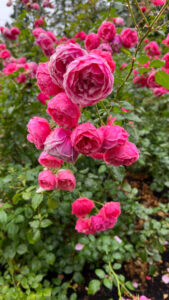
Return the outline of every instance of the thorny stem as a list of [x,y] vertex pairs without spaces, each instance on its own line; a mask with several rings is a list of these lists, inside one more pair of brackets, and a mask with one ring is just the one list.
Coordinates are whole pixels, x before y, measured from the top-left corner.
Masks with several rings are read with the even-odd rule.
[[139,28],[136,22],[136,20],[131,7],[130,4],[129,0],[126,0],[129,11],[133,20],[133,22],[135,26],[136,29],[138,29],[139,36],[141,37],[141,33]]
[[158,30],[164,26],[167,26],[165,25],[169,24],[169,21],[166,21],[165,23],[151,30],[155,31]]
[[141,15],[145,21],[148,26],[149,26],[149,23],[145,15],[142,11],[137,0],[134,0],[135,3],[140,12]]
[[107,110],[105,103],[104,105],[103,101],[100,102],[106,112],[109,118],[110,113],[109,115],[109,113],[108,108]]

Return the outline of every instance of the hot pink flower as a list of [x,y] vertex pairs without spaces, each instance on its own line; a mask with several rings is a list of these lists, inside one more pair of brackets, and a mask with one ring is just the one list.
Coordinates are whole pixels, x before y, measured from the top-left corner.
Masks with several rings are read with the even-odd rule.
[[84,198],[79,198],[73,202],[72,207],[72,214],[73,214],[77,217],[84,217],[91,212],[91,211],[94,207],[95,206],[92,200],[91,200],[87,198],[83,197]]
[[168,53],[164,55],[162,59],[162,60],[166,60],[164,61],[166,62],[164,67],[167,68],[169,68],[169,53]]
[[6,49],[7,50],[2,50],[0,53],[0,58],[5,59],[10,57],[11,55],[10,51]]
[[91,51],[92,55],[93,53],[97,55],[98,55],[103,58],[105,59],[109,66],[113,74],[115,70],[115,62],[114,62],[112,57],[110,53],[105,51],[103,51],[99,49],[95,49]]
[[124,26],[124,19],[120,17],[115,17],[117,18],[113,18],[114,23],[118,26]]
[[38,67],[36,76],[37,78],[37,83],[39,87],[42,92],[43,93],[49,96],[52,96],[57,94],[62,91],[61,90],[59,86],[54,83],[53,82],[51,77],[50,76],[48,69],[48,63],[40,63]]
[[121,65],[120,70],[122,70],[126,68],[127,64],[125,64],[125,63]]
[[116,218],[121,214],[120,203],[118,202],[108,202],[100,209],[99,214],[99,215],[103,216],[105,219],[109,219]]
[[23,73],[19,74],[16,78],[16,81],[19,83],[25,83],[27,79],[26,75]]
[[21,57],[17,59],[16,62],[16,63],[21,64],[25,64],[26,62],[26,58],[25,57]]
[[121,47],[122,47],[122,43],[121,38],[119,34],[116,34],[112,41],[111,40],[110,44],[112,48],[113,53],[120,53]]
[[147,82],[149,75],[147,74],[142,74],[138,76],[136,76],[134,77],[133,82],[133,83],[137,85],[137,88],[146,87],[148,87],[148,83]]
[[124,112],[130,112],[130,110],[128,110],[123,107],[120,109]]
[[41,28],[37,28],[33,30],[32,33],[36,38],[42,33],[46,33],[47,32],[43,29]]
[[162,87],[156,82],[155,78],[155,75],[156,71],[152,71],[151,73],[150,71],[150,74],[147,80],[147,84],[149,88],[157,88]]
[[79,218],[76,223],[76,227],[75,228],[77,232],[87,234],[93,234],[94,232],[91,226],[91,218]]
[[148,43],[149,41],[149,39],[147,37],[144,41],[144,43]]
[[145,297],[147,296],[142,295],[144,296],[140,296],[139,300],[150,300],[152,299]]
[[106,226],[105,219],[100,215],[98,214],[94,216],[91,216],[91,224],[92,230],[95,232],[93,233],[104,231],[107,229]]
[[46,170],[42,171],[39,175],[38,180],[40,187],[46,190],[52,190],[56,188],[57,188],[57,181],[56,177],[52,172],[48,170]]
[[97,130],[100,132],[101,131],[103,135],[103,141],[101,149],[98,151],[102,152],[106,152],[106,151],[111,149],[115,147],[115,146],[122,145],[127,141],[129,135],[122,127],[117,125],[112,125],[114,126],[103,126]]
[[11,30],[11,34],[14,35],[19,35],[20,34],[20,30],[16,27],[12,27]]
[[113,23],[111,22],[104,21],[101,25],[98,30],[98,35],[100,39],[104,42],[109,42],[114,38],[116,33],[116,29]]
[[103,160],[103,153],[98,153],[100,152],[96,153],[98,152],[95,153],[91,155],[90,155],[93,159],[102,160]]
[[98,34],[94,33],[91,33],[87,35],[85,39],[85,47],[88,52],[94,49],[98,48],[99,44],[100,44],[100,40]]
[[43,149],[44,147],[44,143],[47,137],[50,133],[51,132],[49,124],[47,120],[43,118],[36,116],[31,119],[27,125],[27,127],[29,134],[27,135],[27,139],[32,143],[34,143],[37,149]]
[[1,51],[6,49],[6,45],[2,43],[0,45],[0,53]]
[[137,161],[139,157],[139,151],[135,145],[135,144],[132,143],[128,141],[125,141],[127,142],[123,145],[117,146],[112,149],[108,151],[104,154],[104,159],[107,164],[111,164],[115,166],[125,165],[127,166]]
[[53,41],[55,44],[57,41],[57,39],[53,32],[49,31],[47,31],[47,34]]
[[160,55],[161,52],[160,52],[158,44],[154,41],[151,41],[150,43],[146,45],[144,49],[146,50],[146,54],[149,56],[154,56],[158,55],[156,56]]
[[168,90],[163,87],[158,87],[160,88],[154,88],[153,90],[154,96],[159,97],[160,97],[165,94],[168,94],[169,92],[169,90]]
[[127,48],[131,48],[135,47],[138,41],[138,39],[137,32],[134,30],[129,29],[131,28],[126,28],[125,30],[124,28],[120,35],[121,40],[124,47]]
[[37,101],[38,99],[44,106],[46,104],[46,100],[49,100],[49,97],[46,95],[42,93],[39,93],[37,97]]
[[99,45],[98,49],[102,51],[109,52],[110,52],[111,55],[113,51],[112,52],[112,48],[109,43],[103,43]]
[[66,71],[69,64],[77,58],[85,55],[86,53],[86,51],[81,48],[80,45],[76,44],[73,44],[69,43],[71,44],[61,45],[56,48],[56,51],[52,56],[49,63],[48,68],[53,81],[54,82],[61,87],[63,87],[63,77]]
[[32,5],[31,3],[31,8],[35,9],[36,10],[40,10],[40,7],[38,3],[33,3]]
[[[149,0],[156,6],[160,6],[165,4],[166,2],[166,0]],[[146,300],[146,299],[145,298],[145,300]]]
[[140,8],[143,13],[145,12],[147,8],[145,7],[147,6],[141,6]]
[[57,175],[58,181],[58,189],[67,191],[71,191],[75,189],[76,185],[76,180],[73,174],[70,170],[60,170]]
[[43,25],[44,23],[44,19],[42,18],[38,18],[40,19],[35,20],[34,25],[34,27],[39,27]]
[[64,86],[66,93],[70,99],[73,103],[85,106],[93,105],[100,101],[100,100],[105,98],[112,92],[113,88],[114,78],[111,72],[110,68],[103,58],[102,58],[97,55],[93,54],[89,54],[82,57],[78,58],[74,61],[68,66],[66,74],[64,76]]
[[15,63],[10,63],[12,64],[8,64],[6,68],[3,69],[4,74],[7,75],[11,74],[16,71],[20,68],[19,65],[18,65]]
[[66,94],[64,93],[60,93],[57,95],[48,102],[47,107],[47,112],[56,123],[60,126],[64,128],[69,128],[67,129],[73,128],[77,125],[80,115],[80,111],[78,106],[70,101]]
[[73,163],[76,161],[78,154],[72,146],[70,136],[71,132],[62,128],[55,128],[47,138],[45,142],[45,147],[44,151],[51,155],[60,159],[67,162],[71,162]]
[[83,123],[77,126],[74,130],[71,135],[71,139],[73,147],[80,153],[84,154],[85,155],[90,155],[96,152],[98,152],[102,145],[103,139],[103,133],[96,129],[94,125],[88,122],[87,123]]
[[80,38],[81,40],[85,40],[86,36],[87,36],[85,32],[83,31],[76,33],[74,37],[75,38]]
[[39,163],[45,167],[50,168],[55,168],[53,169],[57,168],[56,169],[60,168],[62,164],[63,164],[65,163],[61,160],[54,157],[50,155],[45,152],[42,152],[38,160]]
[[161,42],[167,46],[169,46],[169,34],[168,34],[165,40],[164,40]]

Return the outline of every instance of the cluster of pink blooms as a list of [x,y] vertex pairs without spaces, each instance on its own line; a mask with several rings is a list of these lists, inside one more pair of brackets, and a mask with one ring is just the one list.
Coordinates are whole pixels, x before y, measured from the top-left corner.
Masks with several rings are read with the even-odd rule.
[[20,34],[20,30],[16,27],[13,27],[10,29],[6,27],[0,27],[0,30],[3,36],[10,40],[15,40],[17,39],[19,34]]
[[56,37],[51,31],[47,31],[43,29],[38,26],[35,26],[38,28],[35,28],[32,32],[35,37],[35,44],[40,46],[45,56],[50,57],[55,51],[54,45],[55,45],[57,41]]
[[[38,3],[37,4],[37,0],[21,0],[19,1],[26,5],[27,8],[29,9],[40,10],[40,7]],[[50,0],[43,0],[42,5],[43,8],[54,8],[54,6],[51,2]]]
[[[149,57],[149,61],[146,64],[142,65],[139,64],[139,68],[143,67],[148,69],[148,72],[145,73],[140,75],[139,73],[139,69],[138,70],[136,69],[133,71],[134,75],[133,83],[139,88],[139,87],[143,87],[150,88],[153,92],[156,97],[160,97],[164,94],[168,94],[169,90],[163,87],[159,84],[156,82],[155,77],[156,72],[160,70],[162,70],[169,74],[169,53],[167,53],[161,58],[160,58],[161,52],[159,48],[159,46],[156,41],[151,41],[146,45],[144,49],[145,49],[147,57]],[[161,59],[161,60],[165,61],[165,65],[163,67],[156,69],[154,67],[149,67],[150,63],[155,59]],[[169,35],[168,35],[166,40],[163,41],[163,45],[164,43],[167,47],[167,40],[169,46]],[[149,68],[151,69],[150,71]]]
[[34,26],[35,28],[40,27],[44,25],[44,17],[38,19],[36,19],[34,23]]
[[95,206],[93,201],[87,198],[80,198],[76,200],[75,200],[72,205],[72,214],[73,214],[78,218],[75,229],[80,233],[87,234],[92,234],[110,229],[114,227],[117,221],[117,219],[121,212],[120,207],[120,203],[118,202],[109,202],[104,205],[99,211],[97,214],[88,218],[83,218],[88,214],[89,214],[94,207]]
[[[151,300],[151,299],[146,297],[146,296],[143,295],[139,297],[139,300]],[[127,298],[127,299],[126,298],[122,298],[122,300],[123,300],[132,300]],[[137,299],[137,297],[134,298]]]

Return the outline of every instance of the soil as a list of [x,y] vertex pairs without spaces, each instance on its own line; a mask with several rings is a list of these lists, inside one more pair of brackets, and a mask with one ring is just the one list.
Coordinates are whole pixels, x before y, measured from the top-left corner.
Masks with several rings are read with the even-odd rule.
[[[142,263],[139,259],[135,261],[131,261],[123,265],[123,269],[119,272],[122,274],[122,272],[127,280],[138,283],[138,287],[133,294],[138,295],[144,295],[152,300],[169,300],[169,284],[165,284],[162,280],[162,275],[167,274],[167,268],[169,268],[169,251],[166,250],[162,256],[162,260],[156,264],[158,270],[154,277],[147,276],[148,274],[148,267],[147,263]],[[139,202],[148,207],[157,207],[159,202],[166,203],[168,202],[168,199],[163,198],[160,194],[152,192],[149,187],[151,183],[151,179],[148,175],[144,174],[134,174],[128,173],[126,181],[133,187],[137,188],[139,191]],[[104,287],[100,288],[102,289],[93,296],[87,295],[87,289],[83,287],[78,287],[78,300],[119,300],[116,290],[111,291]],[[86,269],[84,276],[86,279],[85,285],[87,288],[88,283],[91,279],[95,278],[95,275]],[[156,219],[161,219],[167,217],[161,210],[157,214]],[[142,227],[142,224],[139,225]],[[127,296],[124,298],[128,298]]]

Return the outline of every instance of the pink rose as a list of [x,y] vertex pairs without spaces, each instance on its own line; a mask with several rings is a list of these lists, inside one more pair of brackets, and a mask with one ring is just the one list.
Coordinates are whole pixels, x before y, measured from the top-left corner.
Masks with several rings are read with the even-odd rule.
[[77,217],[84,217],[91,212],[91,211],[94,207],[95,206],[92,200],[91,200],[87,198],[83,197],[84,198],[79,198],[73,202],[72,207],[72,214],[73,214]]
[[23,73],[22,73],[18,75],[16,79],[17,82],[20,83],[25,83],[27,79],[26,75]]
[[76,223],[76,227],[75,228],[77,232],[85,234],[93,234],[94,232],[91,225],[91,218],[79,218]]
[[75,104],[71,102],[65,93],[60,93],[57,95],[48,102],[47,107],[47,112],[56,123],[60,126],[66,129],[68,129],[76,127],[77,124],[80,116],[80,112],[79,107]]
[[40,10],[40,7],[38,3],[33,3],[32,5],[31,3],[31,8],[36,10]]
[[91,227],[95,234],[95,232],[100,232],[106,230],[106,224],[104,218],[100,215],[94,215],[96,216],[91,216]]
[[168,34],[165,40],[162,41],[162,42],[165,46],[169,46],[169,34]]
[[101,25],[98,30],[98,35],[100,39],[104,42],[110,42],[114,37],[116,33],[116,29],[114,24],[111,22],[104,21]]
[[76,151],[85,155],[90,155],[96,152],[98,152],[102,145],[103,139],[103,134],[97,129],[96,129],[94,125],[88,122],[87,123],[83,123],[77,126],[73,131],[71,135],[71,138],[72,144]]
[[100,44],[100,40],[98,34],[94,33],[91,33],[87,35],[85,39],[85,47],[88,52],[94,49],[98,48],[99,44]]
[[150,74],[147,80],[147,84],[149,88],[157,88],[162,87],[156,82],[155,78],[155,75],[156,71],[153,71],[148,74]]
[[129,134],[122,127],[117,125],[112,125],[114,126],[102,126],[101,128],[97,129],[102,132],[103,136],[103,141],[101,149],[98,151],[102,152],[106,152],[106,151],[111,149],[115,147],[115,146],[122,145],[127,141]]
[[164,67],[167,68],[169,68],[169,53],[168,53],[164,55],[162,59],[162,60],[166,60],[164,61],[166,62]]
[[16,27],[12,27],[11,30],[11,34],[14,35],[19,35],[20,34],[20,30]]
[[109,52],[110,52],[111,55],[113,51],[112,52],[112,48],[109,43],[103,43],[99,45],[98,49],[102,51]]
[[30,71],[29,76],[29,78],[35,78],[36,76],[38,66],[37,65],[35,62],[30,62],[26,64],[29,71]]
[[6,49],[6,45],[2,43],[0,45],[0,53],[1,51]]
[[57,175],[58,183],[58,189],[67,191],[71,191],[75,189],[76,185],[76,180],[73,174],[70,170],[60,170]]
[[74,37],[75,38],[80,38],[81,40],[85,40],[86,36],[87,36],[85,32],[83,31],[76,33]]
[[148,87],[148,82],[147,84],[148,76],[150,75],[146,74],[142,74],[138,76],[135,76],[133,80],[133,84],[136,84],[137,86],[137,88],[146,87]]
[[75,44],[69,43],[71,44],[61,45],[60,45],[56,48],[56,52],[51,56],[50,61],[48,67],[49,71],[53,81],[54,82],[62,88],[63,86],[63,77],[66,71],[69,64],[77,58],[85,55],[86,53],[86,51],[81,48],[79,44]]
[[49,124],[47,120],[43,118],[36,116],[35,116],[28,122],[27,127],[29,133],[27,136],[27,138],[29,142],[34,143],[37,149],[43,149],[44,147],[44,143],[47,137],[50,133],[51,132]]
[[135,47],[138,41],[138,39],[137,32],[134,30],[129,29],[131,28],[126,28],[125,30],[124,28],[120,35],[121,40],[124,47],[127,48],[131,48]]
[[110,53],[105,51],[103,51],[99,49],[95,49],[90,52],[93,54],[95,54],[103,58],[104,59],[105,59],[109,66],[112,72],[113,74],[115,70],[115,62],[114,62],[112,57]]
[[105,219],[109,219],[116,218],[121,214],[120,203],[118,202],[107,202],[101,209],[99,212],[99,215],[103,216]]
[[39,93],[37,97],[37,101],[38,99],[44,106],[46,104],[46,100],[49,100],[49,97],[46,95],[42,93]]
[[144,296],[140,296],[139,300],[150,300],[152,299],[145,297],[147,296],[142,295]]
[[95,152],[97,153],[95,153],[89,156],[92,157],[93,159],[102,160],[103,160],[103,153]]
[[78,154],[73,147],[71,141],[70,137],[71,131],[63,129],[64,128],[55,128],[48,137],[45,142],[45,146],[44,151],[51,155],[60,159],[66,162],[70,162],[74,163],[76,161]]
[[37,28],[33,30],[32,33],[36,38],[42,33],[46,33],[47,32],[43,29],[41,28]]
[[143,13],[145,12],[147,8],[145,7],[147,6],[141,6],[140,8]]
[[53,41],[55,44],[57,41],[57,39],[54,33],[50,31],[47,31],[47,34]]
[[154,88],[153,90],[154,96],[159,97],[160,97],[165,94],[168,94],[169,92],[169,90],[168,90],[163,87],[158,87],[160,88]]
[[74,61],[68,66],[66,74],[64,76],[64,86],[66,93],[70,99],[73,103],[85,106],[93,105],[100,101],[100,100],[105,98],[112,92],[113,88],[114,78],[111,72],[110,68],[103,58],[102,58],[97,55],[93,54],[89,54],[82,57],[78,58]]
[[132,164],[138,160],[139,156],[139,151],[135,145],[135,144],[132,143],[128,141],[125,141],[127,142],[123,145],[117,146],[112,149],[107,151],[104,155],[104,159],[107,164],[111,164],[115,166],[125,165],[127,166]]
[[[50,47],[54,48],[53,47],[53,40],[46,34],[48,33],[43,33],[39,34],[37,39],[36,40],[36,44],[39,45],[40,45],[40,47],[44,50],[46,50]],[[54,50],[55,52],[55,49]]]
[[15,63],[20,64],[25,64],[26,62],[26,58],[25,57],[21,57],[15,61],[17,62]]
[[40,63],[38,67],[36,76],[37,78],[37,83],[39,87],[42,92],[43,93],[49,96],[52,96],[57,94],[62,91],[61,90],[60,87],[53,83],[52,78],[50,76],[48,69],[48,63]]
[[120,17],[115,17],[117,18],[113,18],[114,23],[118,26],[124,26],[124,19]]
[[119,34],[116,34],[112,41],[110,42],[112,49],[113,53],[120,53],[121,47],[122,47],[122,43],[121,38]]
[[3,69],[4,74],[7,75],[11,74],[16,71],[20,68],[19,65],[18,65],[15,63],[11,63],[7,65],[6,68]]
[[39,27],[43,25],[44,23],[44,19],[42,18],[38,18],[40,19],[35,20],[34,25],[34,27]]
[[46,170],[42,171],[39,175],[38,180],[40,187],[46,190],[52,190],[56,188],[57,188],[57,181],[56,177],[52,172],[48,170]]
[[149,0],[156,6],[160,6],[165,4],[166,2],[166,0]]
[[62,163],[63,165],[64,163],[63,161],[52,156],[44,152],[42,152],[38,160],[39,163],[43,166],[49,168],[57,169],[61,167]]
[[146,55],[151,56],[156,56],[160,55],[161,52],[160,52],[158,44],[154,41],[151,41],[151,42],[144,47],[144,48],[146,51]]
[[6,49],[7,50],[2,50],[0,53],[0,58],[5,59],[10,57],[11,55],[10,51]]

